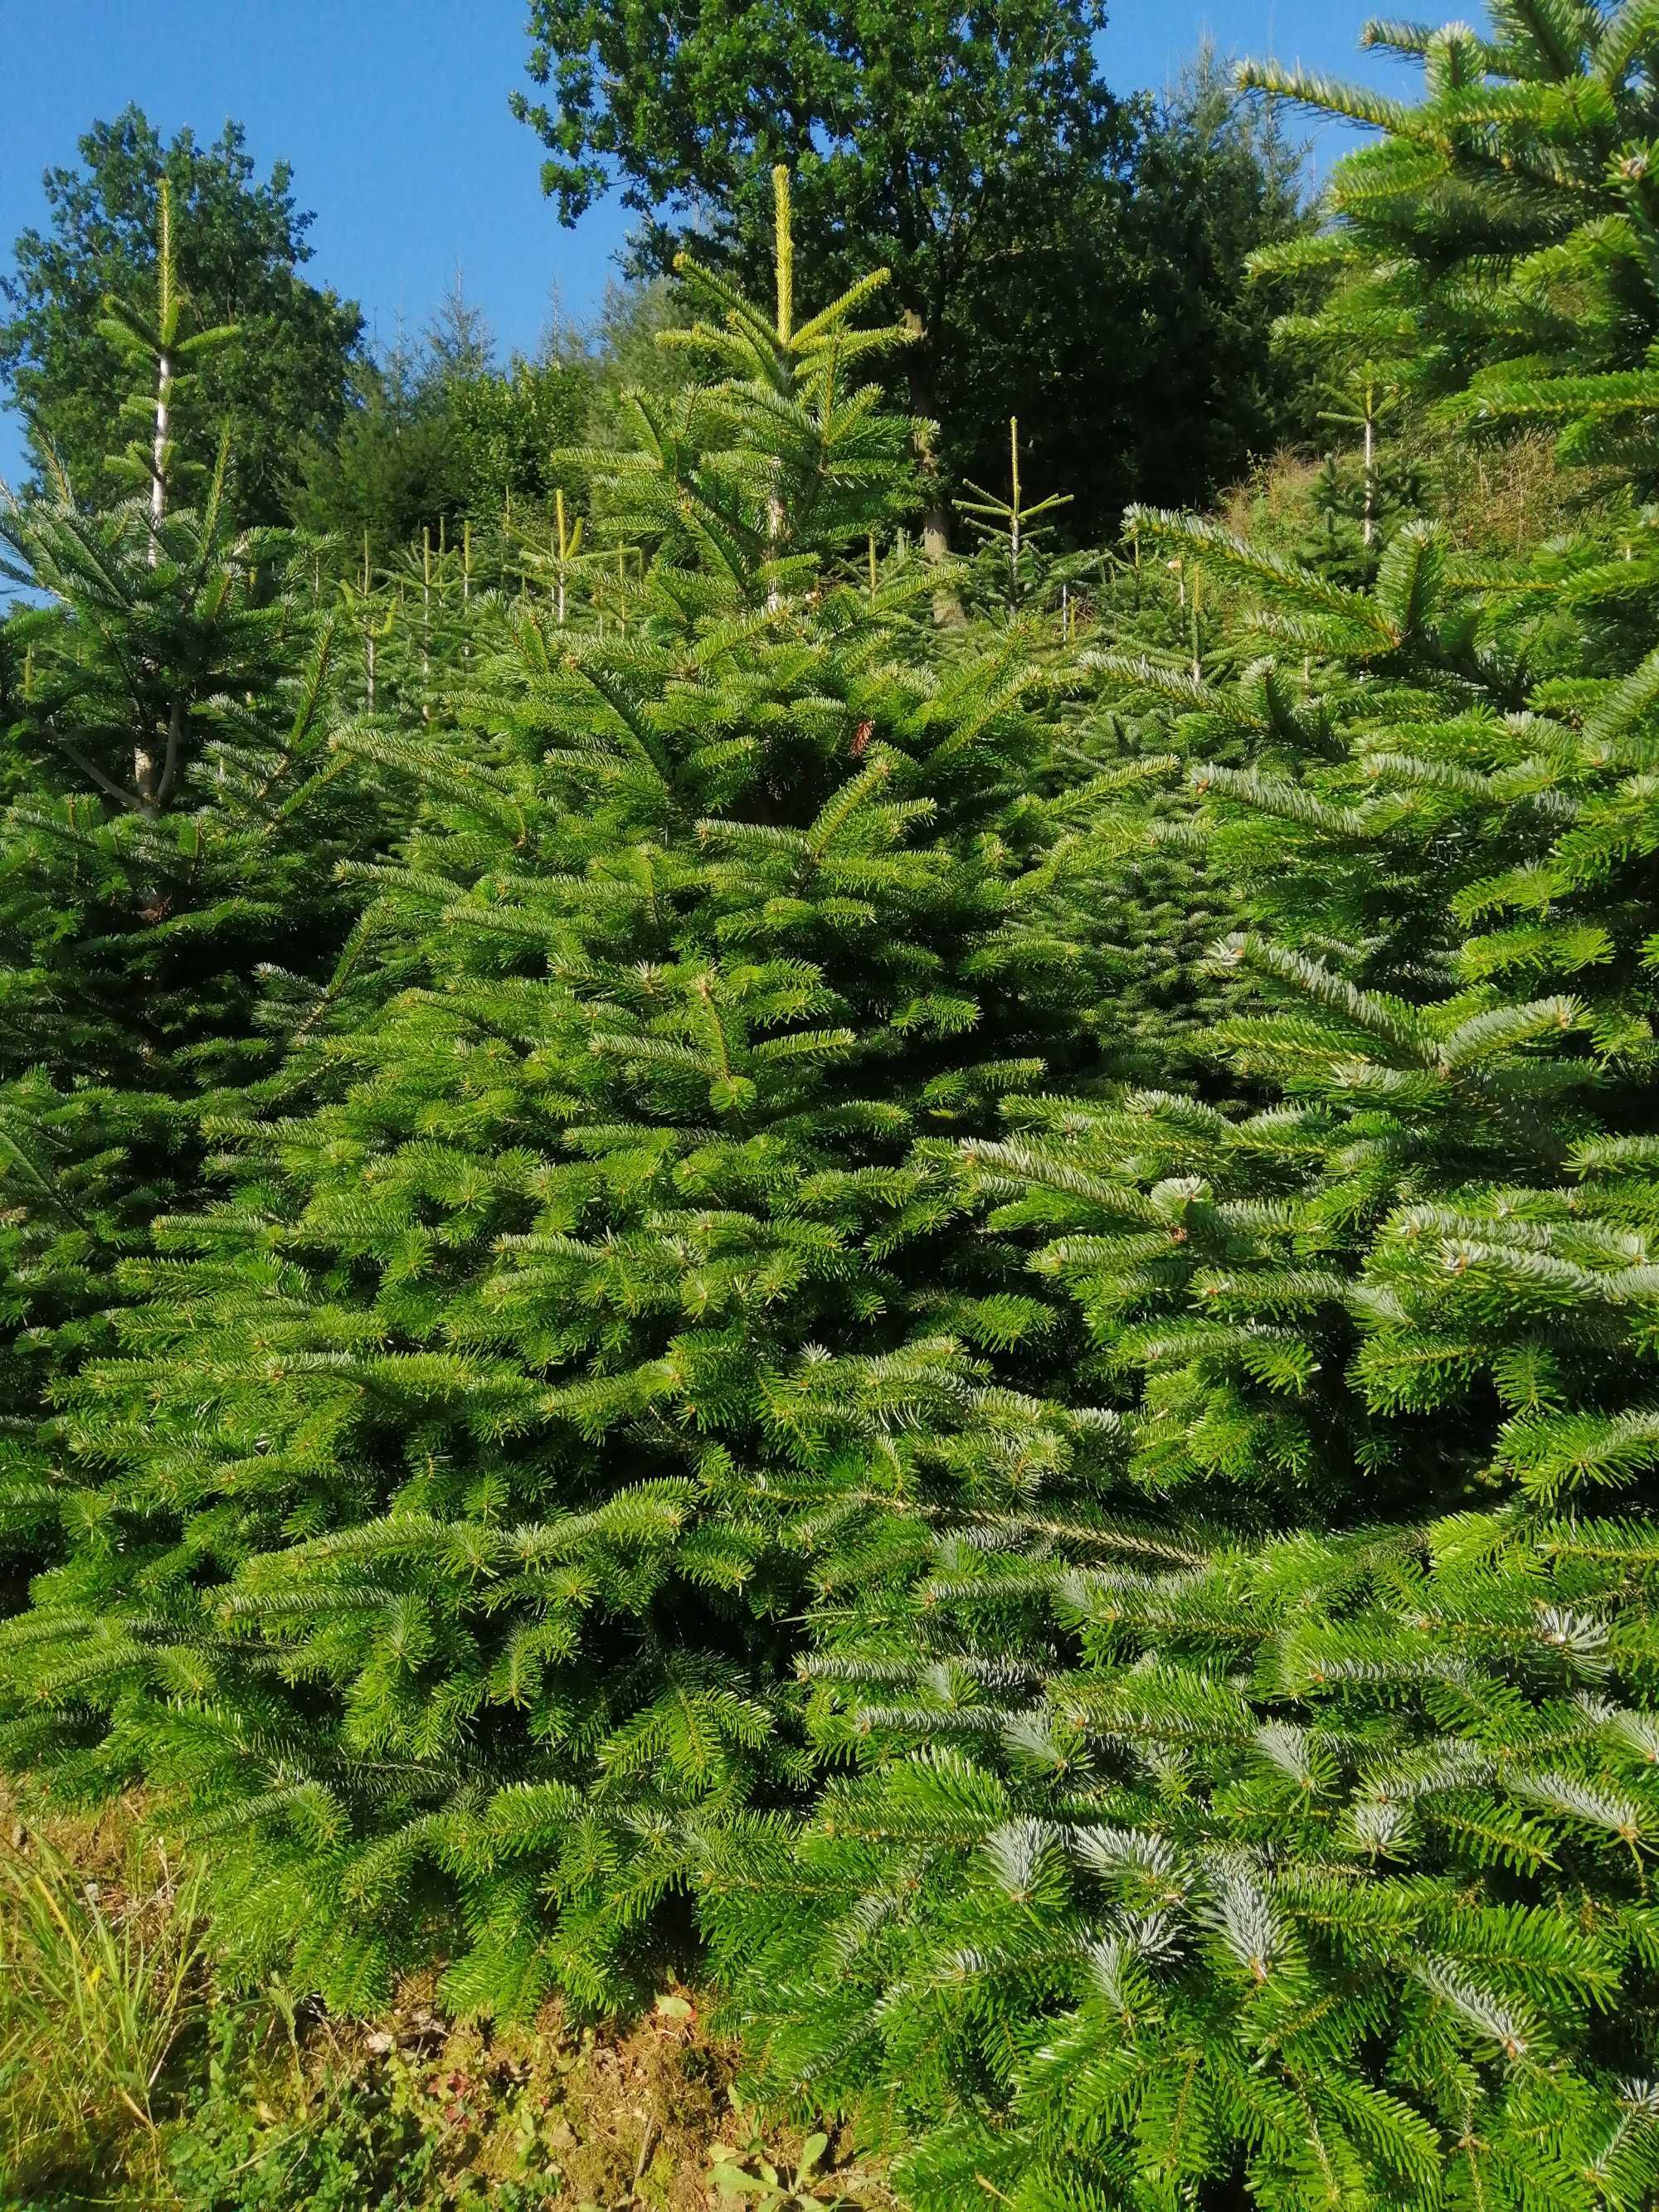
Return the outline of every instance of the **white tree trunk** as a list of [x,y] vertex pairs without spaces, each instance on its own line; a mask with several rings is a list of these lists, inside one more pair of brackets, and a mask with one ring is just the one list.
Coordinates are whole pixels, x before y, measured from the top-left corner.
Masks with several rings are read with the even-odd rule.
[[1367,414],[1364,427],[1364,507],[1363,529],[1363,543],[1368,548],[1373,543],[1376,501],[1376,483],[1374,468],[1374,428],[1370,407],[1370,393],[1367,390]]
[[151,535],[148,559],[152,569],[160,563],[159,531],[166,513],[166,453],[170,425],[170,396],[173,373],[171,355],[164,349],[159,356],[157,392],[152,452],[152,476],[150,501]]
[[[149,529],[147,562],[152,571],[158,568],[161,556],[160,531],[166,516],[166,471],[173,366],[170,352],[163,349],[158,358],[157,389],[152,445]],[[151,810],[156,804],[161,770],[151,743],[142,739],[135,744],[133,760],[135,788],[141,805]]]

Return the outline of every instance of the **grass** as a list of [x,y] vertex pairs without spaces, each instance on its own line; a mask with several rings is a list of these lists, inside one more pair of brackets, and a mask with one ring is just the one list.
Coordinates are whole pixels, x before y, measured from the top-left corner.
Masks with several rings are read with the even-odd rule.
[[550,2006],[533,2026],[512,2030],[445,2022],[432,2008],[432,1983],[411,1982],[376,2022],[335,2020],[276,1987],[250,1999],[216,1987],[194,1869],[150,1839],[130,1808],[94,1824],[29,1819],[0,1799],[0,2212],[823,2212],[890,2204],[879,2178],[843,2132],[775,2124],[738,2100],[736,2049],[710,2029],[695,1990],[664,1990],[647,2015],[610,2032],[576,2026]]
[[49,2191],[54,2206],[72,2201],[66,2190],[145,2189],[160,2182],[162,2154],[157,2114],[166,2075],[204,2003],[198,1878],[141,1844],[131,1823],[121,1820],[80,1832],[74,1856],[41,1829],[13,1819],[0,1855],[0,2176],[13,2198]]

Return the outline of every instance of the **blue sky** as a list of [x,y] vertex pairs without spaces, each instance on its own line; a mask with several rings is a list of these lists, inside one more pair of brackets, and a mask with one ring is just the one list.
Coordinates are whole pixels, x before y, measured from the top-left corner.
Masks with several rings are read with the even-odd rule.
[[[420,328],[460,268],[469,298],[483,309],[503,349],[534,347],[556,289],[567,313],[580,319],[599,300],[625,225],[613,202],[594,211],[574,233],[562,230],[539,191],[538,142],[506,112],[527,52],[521,0],[0,0],[0,51],[7,60],[6,131],[0,139],[0,258],[21,228],[44,217],[41,171],[72,159],[78,134],[135,99],[167,136],[185,123],[210,137],[228,116],[242,121],[262,171],[277,156],[293,163],[299,204],[317,210],[309,275],[362,301],[374,334],[389,341],[400,320]],[[1277,56],[1371,78],[1401,66],[1355,54],[1357,28],[1371,9],[1358,0],[1117,0],[1101,54],[1114,88],[1161,87],[1207,33],[1224,52]],[[0,412],[0,477],[17,477],[21,447],[15,417]]]

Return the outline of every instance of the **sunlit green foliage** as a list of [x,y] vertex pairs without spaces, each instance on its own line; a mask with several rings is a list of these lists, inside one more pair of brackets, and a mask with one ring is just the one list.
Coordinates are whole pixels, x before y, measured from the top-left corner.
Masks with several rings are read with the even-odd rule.
[[[1425,100],[1365,105],[1383,135],[1337,172],[1332,228],[1280,262],[1318,283],[1285,338],[1315,352],[1327,425],[1351,446],[1271,547],[1204,519],[1138,507],[1109,553],[1056,550],[1063,490],[1012,424],[964,508],[978,550],[943,570],[912,550],[928,445],[873,380],[904,333],[864,325],[876,280],[802,313],[783,172],[769,176],[775,290],[764,310],[696,263],[621,437],[544,453],[530,510],[286,554],[224,522],[221,477],[175,498],[163,426],[136,452],[145,500],[104,516],[37,502],[11,540],[63,605],[6,626],[12,973],[0,1013],[21,1042],[0,1099],[15,1342],[54,1389],[6,1465],[33,1583],[0,1636],[5,1751],[72,1796],[143,1783],[155,1819],[208,1846],[216,1942],[234,1967],[365,2009],[420,1964],[459,2014],[531,2017],[545,1992],[616,2008],[706,1950],[763,2093],[861,2115],[920,2212],[1001,2202],[1024,2212],[1638,2212],[1659,2194],[1657,1401],[1659,656],[1651,651],[1644,183],[1653,9],[1515,0],[1490,34],[1376,26],[1370,37],[1427,62]],[[1474,544],[1414,508],[1437,479],[1435,440],[1547,418],[1600,477],[1569,526]],[[563,188],[587,191],[598,95],[566,59]],[[239,879],[161,908],[150,877],[223,852]],[[511,477],[533,408],[502,388],[478,434]],[[240,933],[281,916],[286,944],[254,986]],[[566,32],[616,11],[542,9],[549,71]],[[1279,94],[1358,112],[1361,96],[1262,73]],[[126,337],[165,397],[165,351],[129,316]]]

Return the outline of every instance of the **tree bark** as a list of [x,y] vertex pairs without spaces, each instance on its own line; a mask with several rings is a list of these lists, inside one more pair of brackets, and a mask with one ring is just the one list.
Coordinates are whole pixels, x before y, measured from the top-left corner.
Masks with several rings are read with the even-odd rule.
[[[158,356],[156,398],[152,446],[149,521],[150,528],[146,562],[152,571],[159,566],[161,556],[161,529],[167,513],[167,451],[170,426],[170,404],[173,369],[172,356],[165,348]],[[135,746],[133,760],[135,784],[141,808],[147,812],[156,811],[161,773],[154,748],[142,742]]]
[[[925,557],[938,566],[948,561],[951,552],[951,520],[949,498],[938,453],[933,423],[934,380],[926,351],[928,343],[924,319],[918,310],[908,307],[903,313],[904,327],[911,335],[908,381],[911,411],[921,425],[915,434],[915,449],[923,485],[921,538]],[[966,612],[953,585],[942,581],[933,594],[934,622],[943,628],[965,624]]]
[[149,564],[153,569],[160,561],[159,530],[166,514],[166,458],[170,424],[170,404],[173,368],[171,354],[164,349],[158,357],[157,392],[152,450],[152,479],[150,501],[151,538],[149,553]]

